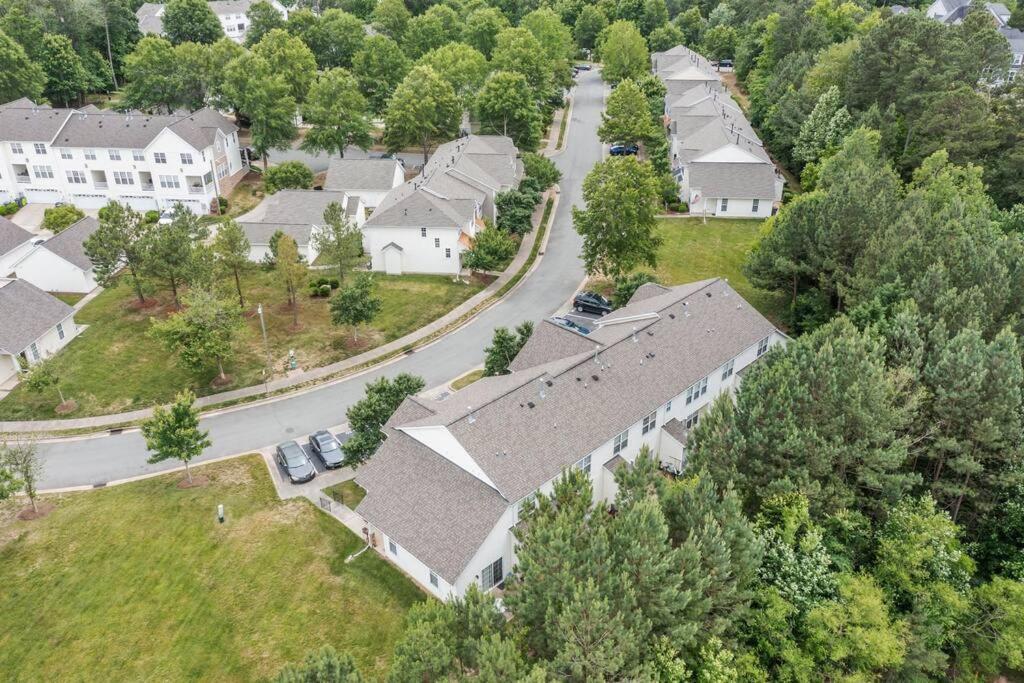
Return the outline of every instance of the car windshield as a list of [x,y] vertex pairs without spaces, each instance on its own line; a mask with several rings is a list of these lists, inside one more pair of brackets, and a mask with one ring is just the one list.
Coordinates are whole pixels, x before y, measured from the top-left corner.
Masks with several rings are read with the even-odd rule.
[[304,454],[301,449],[296,446],[287,446],[282,449],[286,462],[289,467],[296,467],[305,464],[306,459]]
[[338,446],[334,439],[326,437],[321,437],[318,441],[322,452],[337,450]]

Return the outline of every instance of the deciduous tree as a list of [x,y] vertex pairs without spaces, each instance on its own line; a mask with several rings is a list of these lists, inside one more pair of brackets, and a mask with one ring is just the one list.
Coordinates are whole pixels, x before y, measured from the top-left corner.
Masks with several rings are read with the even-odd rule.
[[428,161],[430,148],[438,141],[453,138],[458,133],[460,109],[456,95],[450,84],[444,80],[429,66],[418,66],[413,68],[398,87],[390,101],[385,118],[385,130],[384,141],[389,151],[396,152],[408,146],[417,145],[423,150],[424,164]]
[[271,167],[263,174],[264,180],[264,187],[267,194],[273,194],[282,189],[313,189],[314,175],[311,169],[302,162],[297,160],[289,160]]
[[92,263],[97,282],[105,287],[116,286],[121,280],[116,276],[122,268],[127,268],[139,303],[144,304],[145,300],[141,277],[146,265],[147,252],[153,227],[142,220],[142,216],[129,207],[112,201],[101,211],[98,229],[86,239],[83,246],[86,254]]
[[494,7],[480,7],[469,14],[462,29],[462,40],[482,53],[489,60],[497,43],[497,35],[503,30],[509,27],[509,22],[506,16],[498,9]]
[[602,77],[613,85],[626,78],[638,78],[648,71],[650,63],[646,41],[632,22],[619,20],[613,23],[600,34],[597,47],[603,64]]
[[541,132],[541,116],[535,96],[531,92],[525,76],[517,72],[505,71],[495,71],[487,78],[476,99],[476,111],[483,132],[510,136],[520,150],[534,150],[539,143]]
[[274,70],[267,60],[254,53],[250,52],[235,59],[225,68],[224,96],[237,110],[249,116],[251,121],[251,143],[253,148],[263,159],[264,170],[267,169],[270,150],[288,145],[297,133],[295,122],[297,104],[288,81],[291,72],[286,68],[283,72]]
[[353,58],[353,73],[357,80],[361,91],[366,97],[373,112],[378,115],[383,114],[392,95],[407,73],[410,67],[410,62],[397,43],[386,35],[368,36],[362,48]]
[[194,407],[195,395],[190,391],[186,390],[177,395],[174,402],[168,407],[159,406],[154,409],[153,416],[142,423],[142,431],[147,447],[151,454],[147,462],[157,463],[170,459],[181,460],[185,467],[189,483],[193,483],[189,462],[199,456],[212,443],[208,437],[209,432],[199,429],[199,411]]
[[650,113],[648,102],[644,94],[636,83],[630,79],[623,79],[607,99],[606,111],[602,113],[602,123],[598,130],[598,139],[608,143],[617,142],[638,144],[649,140],[661,132],[656,128]]
[[492,376],[505,374],[509,372],[509,366],[529,339],[533,331],[533,324],[529,321],[524,321],[511,332],[506,327],[499,327],[495,329],[491,345],[484,349],[485,358],[484,365],[484,376]]
[[298,327],[298,302],[297,295],[307,272],[306,264],[301,260],[295,240],[290,236],[282,234],[277,243],[275,270],[281,283],[285,288],[289,305],[293,312],[293,326]]
[[165,7],[162,19],[163,33],[171,43],[175,45],[186,42],[203,43],[213,43],[224,35],[219,19],[207,3],[203,0],[170,0]]
[[166,282],[171,290],[175,306],[180,308],[179,288],[193,279],[197,247],[208,235],[209,230],[199,223],[198,217],[179,203],[174,210],[171,223],[148,231],[145,249],[144,269],[147,274]]
[[240,308],[232,302],[220,300],[212,293],[201,290],[191,290],[183,299],[184,309],[164,320],[152,319],[150,333],[170,350],[177,353],[184,365],[194,372],[202,372],[214,362],[221,382],[227,381],[224,364],[233,354],[233,342],[243,323]]
[[418,393],[426,386],[422,378],[406,373],[400,373],[392,379],[383,377],[367,384],[364,398],[349,407],[346,413],[352,437],[341,446],[345,454],[346,464],[354,466],[365,461],[373,454],[384,437],[382,427],[408,396]]
[[266,0],[258,0],[251,5],[246,13],[248,22],[245,35],[245,45],[250,48],[259,42],[269,32],[274,29],[285,29],[285,21],[271,3]]
[[324,151],[329,154],[336,153],[343,158],[346,147],[354,146],[365,151],[374,142],[371,134],[372,128],[366,100],[359,90],[356,79],[346,69],[336,68],[321,73],[311,88],[302,107],[303,119],[311,126],[301,144],[303,150],[314,152]]
[[252,49],[252,54],[266,61],[270,73],[285,79],[289,85],[292,97],[296,103],[303,103],[316,77],[318,62],[313,52],[300,38],[290,35],[285,29],[271,29]]
[[147,111],[158,109],[170,112],[179,100],[180,78],[174,49],[170,42],[158,36],[146,36],[138,42],[134,51],[126,56],[124,69],[127,82],[124,95],[124,102],[126,106]]
[[234,279],[239,300],[239,307],[243,309],[245,305],[240,280],[240,275],[252,266],[249,256],[251,245],[241,226],[234,219],[228,219],[219,225],[213,241],[212,248],[217,264],[224,272],[229,273]]
[[0,476],[0,481],[4,482],[7,489],[13,486],[20,488],[29,499],[34,513],[38,513],[37,501],[38,497],[37,485],[43,473],[43,464],[39,458],[36,443],[30,440],[20,440],[12,442],[6,441],[0,444],[0,471],[6,470],[9,474]]
[[346,324],[351,326],[354,340],[358,340],[358,325],[371,322],[379,312],[383,304],[383,299],[373,296],[373,276],[368,273],[360,273],[351,284],[342,288],[330,301],[331,314],[333,323],[339,325]]
[[362,253],[362,235],[358,227],[349,220],[342,205],[336,202],[331,202],[326,208],[323,215],[324,223],[319,231],[314,234],[313,240],[322,261],[338,266],[339,281],[344,281],[346,273]]
[[371,22],[375,30],[399,44],[404,38],[407,26],[411,18],[411,14],[402,0],[379,0],[371,15]]
[[66,36],[49,33],[44,36],[42,53],[43,57],[41,64],[46,74],[46,86],[44,92],[49,99],[66,107],[77,101],[88,86],[88,77],[80,57],[74,50],[72,43]]

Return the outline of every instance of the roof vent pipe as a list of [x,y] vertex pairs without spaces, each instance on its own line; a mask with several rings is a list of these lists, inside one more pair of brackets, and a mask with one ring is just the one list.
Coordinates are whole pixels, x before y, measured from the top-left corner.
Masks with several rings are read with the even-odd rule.
[[632,340],[635,344],[636,343],[638,342],[637,331],[637,327],[633,325],[632,330]]
[[472,406],[468,406],[467,408],[468,412],[468,422],[471,424],[475,423],[476,419],[474,414],[473,411]]

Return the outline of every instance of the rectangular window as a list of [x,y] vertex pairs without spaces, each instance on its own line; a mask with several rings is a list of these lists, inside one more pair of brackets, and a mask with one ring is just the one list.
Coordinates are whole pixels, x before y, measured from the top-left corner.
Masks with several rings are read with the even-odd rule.
[[398,554],[398,546],[393,540],[389,539],[388,544],[389,552],[397,557]]
[[120,161],[121,159],[120,150],[110,149],[108,152],[108,156],[110,160],[115,161]]
[[134,185],[134,178],[132,172],[120,171],[114,171],[114,176],[115,184],[122,185]]
[[193,159],[191,153],[180,153],[181,164],[190,165],[193,163]]
[[434,240],[434,244],[435,248],[440,248],[440,240],[439,238],[435,238]]
[[590,474],[591,470],[591,465],[592,459],[590,454],[589,454],[576,463],[576,468],[589,474]]
[[34,148],[35,154],[40,155],[46,155],[46,150],[44,143],[34,143]]
[[84,152],[84,158],[87,160],[96,160],[96,154],[95,150],[91,149],[86,149]]
[[720,212],[726,212],[728,207],[728,198],[722,198],[721,201],[720,208]]
[[686,429],[690,429],[697,425],[699,419],[700,411],[696,411],[687,417],[684,424]]
[[45,165],[33,165],[33,172],[36,178],[53,178],[54,176],[53,171],[51,166]]
[[141,162],[145,162],[145,156],[143,150],[132,150],[132,155],[133,161]]
[[64,330],[61,323],[57,323],[56,329],[58,334],[58,339],[63,340],[65,336]]
[[698,398],[706,393],[707,389],[707,377],[704,378],[687,389],[685,393],[685,401],[686,405],[689,405]]
[[10,147],[13,154],[23,154],[23,149],[21,143],[10,143]]
[[69,183],[76,184],[85,184],[87,181],[84,172],[76,170],[70,170],[65,172]]
[[649,415],[643,418],[642,425],[642,435],[646,434],[654,430],[656,426],[657,420],[657,410]]
[[483,589],[487,590],[501,583],[503,576],[502,558],[498,558],[496,561],[484,568],[481,574],[481,584]]
[[764,354],[767,350],[769,345],[769,337],[766,337],[759,341],[757,349],[757,358]]
[[451,249],[449,248],[445,248],[445,258],[451,258]]
[[60,149],[60,158],[67,160],[73,159],[73,155],[70,149]]
[[166,164],[167,162],[166,154],[163,152],[154,152],[154,162],[158,164]]
[[726,380],[733,375],[734,365],[734,359],[731,359],[724,365],[721,378],[723,381]]
[[40,356],[37,345],[33,342],[30,346],[30,352],[32,359],[36,361],[40,360]]
[[759,209],[759,199],[753,199],[752,202],[752,211],[753,213],[757,213]]
[[429,574],[429,580],[430,584],[436,588],[439,587],[439,581],[438,577],[432,570]]
[[670,412],[672,408],[672,401],[669,401],[666,405],[665,409],[666,413]]
[[245,25],[244,23],[241,23],[237,24],[237,31],[242,33],[245,29]]
[[174,176],[160,175],[159,177],[160,187],[168,189],[176,189],[180,188],[179,176]]
[[613,455],[617,455],[625,449],[628,445],[628,429],[615,437],[613,441]]
[[422,229],[421,227],[421,237],[427,237],[427,230],[424,226]]
[[519,504],[518,510],[520,515],[532,508],[536,499],[536,492],[530,494],[521,500]]

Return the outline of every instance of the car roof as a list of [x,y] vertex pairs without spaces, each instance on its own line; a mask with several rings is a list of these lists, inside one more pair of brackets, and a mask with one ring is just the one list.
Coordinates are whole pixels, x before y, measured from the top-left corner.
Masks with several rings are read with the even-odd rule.
[[329,440],[334,441],[334,437],[329,431],[325,430],[319,430],[312,435],[318,440],[328,439]]
[[297,450],[301,452],[301,448],[295,440],[289,440],[278,444],[278,448],[284,451]]

